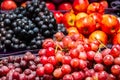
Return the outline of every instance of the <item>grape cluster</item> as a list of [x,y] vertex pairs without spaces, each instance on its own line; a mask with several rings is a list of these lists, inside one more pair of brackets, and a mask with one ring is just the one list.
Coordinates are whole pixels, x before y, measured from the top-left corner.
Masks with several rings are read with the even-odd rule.
[[41,45],[43,41],[45,38],[50,38],[54,36],[52,35],[59,31],[64,33],[67,34],[66,30],[63,24],[57,24],[55,19],[53,13],[48,10],[46,6],[44,1],[36,0],[32,0],[27,4],[25,8],[23,7],[19,7],[14,10],[4,13],[3,12],[0,16],[0,49],[1,52],[6,52],[12,50],[12,51],[17,50],[18,52],[18,50],[35,49],[41,48]]
[[31,52],[26,52],[24,56],[20,57],[22,56],[10,56],[7,58],[1,60],[0,71],[0,80],[43,80],[41,79],[42,77],[37,76],[36,72],[36,68],[41,65],[43,65],[39,63],[40,58],[35,56],[36,55],[31,54]]

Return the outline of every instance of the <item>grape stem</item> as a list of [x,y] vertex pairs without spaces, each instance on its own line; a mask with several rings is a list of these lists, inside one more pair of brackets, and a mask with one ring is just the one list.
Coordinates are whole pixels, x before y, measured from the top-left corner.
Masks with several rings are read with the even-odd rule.
[[58,50],[58,48],[62,51],[63,51],[62,47],[60,45],[56,44],[55,50],[55,54]]

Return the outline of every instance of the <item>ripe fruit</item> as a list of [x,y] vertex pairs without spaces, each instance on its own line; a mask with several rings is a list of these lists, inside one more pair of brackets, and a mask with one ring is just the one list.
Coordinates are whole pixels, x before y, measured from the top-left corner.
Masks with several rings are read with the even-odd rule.
[[88,16],[88,14],[84,12],[81,12],[77,14],[76,17],[76,21],[80,19],[81,18]]
[[79,66],[79,59],[77,58],[73,58],[70,63],[71,67],[76,68],[80,67]]
[[87,61],[80,59],[79,62],[79,68],[81,69],[85,69],[87,66]]
[[71,72],[71,68],[70,65],[66,64],[64,64],[61,66],[61,70],[64,75],[67,74],[69,74]]
[[116,57],[114,60],[114,64],[119,65],[120,65],[120,57]]
[[85,16],[87,17],[80,18],[80,19],[76,21],[75,25],[80,33],[85,34],[83,35],[87,35],[91,33],[96,30],[96,28],[95,24],[96,26],[95,21],[92,17],[88,16]]
[[54,14],[54,18],[55,18],[57,23],[62,23],[63,15],[62,13],[58,11],[54,11],[53,14]]
[[1,9],[4,10],[12,10],[17,8],[17,6],[15,2],[11,0],[4,0],[1,4]]
[[52,56],[56,55],[55,54],[55,52],[54,48],[50,47],[49,46],[46,50],[46,55],[47,57]]
[[108,2],[104,0],[102,1],[100,1],[100,3],[104,8],[104,9],[108,8]]
[[93,51],[88,51],[87,54],[87,59],[90,60],[94,60],[94,57],[96,53]]
[[96,53],[94,57],[94,61],[97,63],[102,63],[103,62],[103,58],[101,53]]
[[64,55],[62,59],[62,63],[65,64],[70,64],[72,58],[70,56]]
[[43,76],[45,74],[44,69],[44,67],[38,67],[36,70],[36,74],[39,76]]
[[87,8],[89,4],[88,0],[74,0],[73,5],[73,9],[75,12],[76,13],[82,12],[86,12]]
[[94,2],[92,3],[88,6],[87,11],[88,14],[93,13],[98,13],[103,14],[104,12],[104,8],[100,3]]
[[68,74],[64,75],[62,80],[73,80],[73,76],[71,74]]
[[120,73],[120,66],[118,65],[113,65],[111,68],[111,70],[112,74],[117,75],[119,75]]
[[94,70],[98,72],[103,71],[104,70],[104,66],[103,65],[98,63],[99,64],[95,64],[94,66]]
[[50,10],[55,10],[55,5],[51,2],[46,2],[46,7]]
[[100,28],[100,23],[102,19],[102,14],[98,13],[92,13],[88,15],[90,16],[95,20],[96,24],[96,29],[100,29],[101,27]]
[[74,27],[75,18],[75,14],[71,12],[68,12],[64,14],[62,21],[66,28],[73,27]]
[[72,73],[73,79],[74,80],[82,80],[82,77],[80,73],[78,72],[74,72]]
[[107,65],[112,65],[114,61],[114,60],[113,56],[109,55],[106,55],[103,59],[104,64]]
[[120,44],[120,32],[118,33],[114,36],[112,43],[113,41],[113,44]]
[[[119,56],[120,54],[120,50],[119,46],[120,48],[119,44],[117,48],[115,45],[114,45],[111,50],[109,54],[113,56],[114,58]],[[117,45],[117,44],[116,43],[116,45]]]
[[97,30],[95,31],[89,35],[89,38],[90,42],[94,42],[92,41],[97,40],[103,43],[103,44],[107,44],[107,40],[108,42],[107,38],[108,40],[107,35],[105,32],[98,30]]
[[112,34],[117,33],[117,32],[119,28],[119,22],[116,16],[108,14],[104,14],[102,17],[101,26],[102,31],[103,31],[108,34]]
[[44,65],[44,72],[47,74],[51,74],[53,72],[54,68],[52,64],[48,63]]
[[53,73],[53,76],[56,78],[61,78],[62,77],[62,73],[61,68],[56,68]]
[[72,9],[72,4],[68,2],[63,2],[65,3],[62,3],[58,6],[58,10],[64,10],[68,11]]

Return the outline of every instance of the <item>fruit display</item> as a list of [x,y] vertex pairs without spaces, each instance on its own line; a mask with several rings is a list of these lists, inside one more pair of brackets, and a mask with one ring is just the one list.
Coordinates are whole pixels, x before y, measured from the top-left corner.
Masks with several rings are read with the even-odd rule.
[[120,18],[119,11],[119,1],[115,0],[114,1],[110,0],[52,0],[2,0],[0,8],[0,66],[0,80],[120,80],[120,23],[119,16]]
[[75,33],[79,33],[83,35],[85,38],[89,38],[91,42],[97,39],[98,40],[104,44],[119,44],[119,40],[120,38],[117,37],[119,36],[120,22],[118,17],[119,15],[115,16],[117,15],[109,14],[105,13],[105,10],[109,7],[107,1],[102,1],[89,3],[89,1],[87,0],[74,0],[73,5],[73,9],[71,11],[67,12],[63,15],[63,19],[62,22],[65,26],[67,28],[68,34],[71,34],[71,32]]
[[23,7],[19,7],[13,10],[8,12],[9,13],[2,13],[0,16],[0,48],[0,52],[18,51],[32,49],[37,49],[41,48],[41,45],[43,41],[45,38],[49,38],[53,37],[53,33],[54,34],[57,32],[61,31],[66,34],[67,33],[65,28],[63,24],[57,24],[55,19],[53,13],[48,10],[46,6],[44,1],[35,1],[33,0],[31,3],[27,4],[25,8]]
[[31,52],[26,52],[24,55],[20,56],[9,56],[6,58],[2,58],[0,61],[0,80],[45,80],[119,80],[120,78],[120,45],[116,44],[112,45],[113,46],[108,45],[104,45],[104,49],[100,47],[101,43],[103,46],[103,43],[102,43],[97,40],[93,42],[89,42],[89,39],[80,37],[80,34],[78,33],[73,33],[75,34],[65,36],[62,32],[56,32],[58,33],[54,34],[54,39],[50,38],[49,39],[45,39],[42,45],[43,48],[38,51],[37,55],[35,55]]

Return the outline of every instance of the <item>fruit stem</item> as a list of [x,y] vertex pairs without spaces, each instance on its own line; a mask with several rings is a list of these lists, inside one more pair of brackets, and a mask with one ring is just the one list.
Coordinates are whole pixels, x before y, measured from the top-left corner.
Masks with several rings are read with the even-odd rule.
[[[100,39],[95,38],[100,44],[101,45],[107,49],[107,46],[106,45],[101,42],[103,41],[98,40]],[[99,47],[100,47],[100,46],[99,45]]]
[[62,51],[63,51],[62,47],[60,45],[56,44],[55,53],[57,52],[58,48]]

